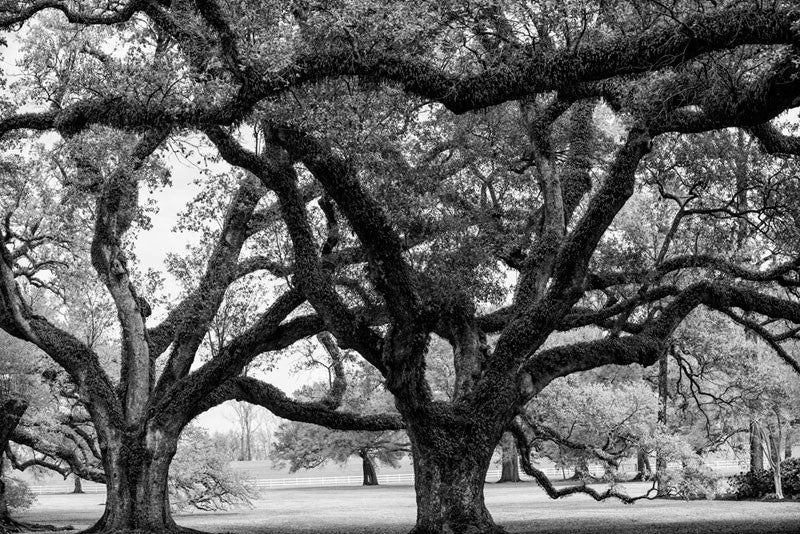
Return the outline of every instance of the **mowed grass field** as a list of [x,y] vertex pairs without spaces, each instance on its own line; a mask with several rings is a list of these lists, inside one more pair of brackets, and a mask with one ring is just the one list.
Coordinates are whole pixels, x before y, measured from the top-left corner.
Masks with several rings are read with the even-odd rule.
[[[488,485],[485,489],[487,504],[496,521],[513,533],[560,534],[729,534],[745,534],[800,533],[800,502],[679,501],[675,500],[640,501],[633,505],[626,505],[614,500],[597,502],[586,496],[578,495],[555,501],[551,500],[533,483]],[[213,513],[201,512],[180,514],[175,518],[180,525],[216,533],[289,534],[400,534],[410,531],[415,519],[415,499],[413,486],[299,488],[264,490],[252,508]],[[24,520],[86,528],[102,514],[103,495],[94,494],[80,495],[42,495],[32,509],[17,516]],[[630,484],[625,488],[633,494],[646,490],[643,484]]]

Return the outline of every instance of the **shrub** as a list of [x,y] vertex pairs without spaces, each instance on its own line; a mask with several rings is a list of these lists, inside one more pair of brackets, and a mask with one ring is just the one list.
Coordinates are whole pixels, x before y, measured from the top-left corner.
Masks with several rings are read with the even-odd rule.
[[29,487],[24,481],[10,477],[4,477],[3,481],[5,484],[6,500],[8,508],[13,511],[23,510],[28,508],[35,502],[36,497],[31,491]]
[[734,476],[730,480],[731,489],[734,496],[739,499],[761,498],[774,490],[774,484],[772,470],[757,470],[755,471],[744,472]]
[[[734,496],[739,499],[763,498],[775,492],[773,473],[771,469],[742,473],[731,478],[731,488]],[[788,458],[781,463],[781,475],[783,492],[785,497],[793,497],[800,496],[800,458]]]
[[784,495],[788,497],[793,496],[800,496],[800,457],[796,458],[788,458],[781,463],[782,484]]
[[681,469],[667,471],[662,478],[662,482],[666,490],[667,495],[673,497],[679,497],[687,500],[704,499],[711,499],[715,498],[718,492],[717,481],[712,471],[707,467],[701,464],[686,466]]

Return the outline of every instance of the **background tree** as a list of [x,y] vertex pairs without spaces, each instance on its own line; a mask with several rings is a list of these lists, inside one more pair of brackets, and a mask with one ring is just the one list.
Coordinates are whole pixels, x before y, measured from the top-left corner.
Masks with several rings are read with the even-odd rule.
[[[378,485],[376,463],[397,468],[401,459],[411,451],[407,435],[401,431],[361,432],[349,432],[337,431],[316,425],[292,422],[283,422],[275,434],[276,442],[271,455],[275,467],[282,468],[288,463],[291,473],[303,469],[312,469],[323,465],[330,461],[343,465],[354,456],[361,458],[364,486]],[[342,401],[344,407],[360,413],[376,413],[393,411],[391,395],[386,391],[381,376],[370,367],[360,364],[351,367],[347,381],[351,384]],[[333,379],[331,374],[329,383],[317,384],[303,388],[294,395],[299,399],[307,402],[322,397],[328,389]],[[320,359],[308,353],[312,365],[325,367],[332,372],[330,358]]]

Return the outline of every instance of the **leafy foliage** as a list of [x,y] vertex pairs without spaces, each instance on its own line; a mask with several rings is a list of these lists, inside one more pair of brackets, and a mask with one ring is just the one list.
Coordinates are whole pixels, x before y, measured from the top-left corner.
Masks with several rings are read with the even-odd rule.
[[[741,473],[730,478],[731,493],[738,499],[755,499],[774,494],[775,488],[773,469],[760,470]],[[785,497],[800,497],[800,458],[789,458],[781,461],[781,475],[783,490]]]
[[221,451],[217,450],[211,442],[209,433],[204,429],[195,425],[190,425],[184,431],[178,444],[178,451],[170,467],[170,503],[174,509],[181,510],[192,507],[203,511],[215,511],[244,506],[249,507],[257,493],[240,474],[233,471],[228,467],[228,460]]
[[[288,465],[291,473],[303,469],[312,469],[331,461],[335,463],[344,464],[354,455],[392,467],[398,467],[400,459],[410,451],[410,445],[404,431],[386,431],[372,432],[366,431],[348,432],[331,430],[321,426],[294,422],[284,422],[275,433],[276,441],[270,455],[276,467]],[[370,413],[392,410],[391,398],[375,371],[364,364],[351,367],[349,380],[352,382],[342,403],[344,409]],[[319,395],[318,391],[326,391],[327,384],[319,384],[303,389],[297,393],[298,398],[310,401]]]
[[2,478],[5,485],[5,493],[6,503],[9,509],[13,511],[21,511],[29,508],[36,502],[36,495],[30,489],[26,482],[12,476]]

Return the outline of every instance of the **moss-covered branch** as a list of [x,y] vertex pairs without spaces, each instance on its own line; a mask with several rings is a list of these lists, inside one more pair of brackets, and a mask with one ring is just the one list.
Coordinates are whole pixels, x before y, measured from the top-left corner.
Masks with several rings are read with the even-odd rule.
[[228,400],[244,401],[264,407],[276,415],[289,420],[316,424],[339,430],[366,430],[370,431],[399,430],[405,427],[401,417],[396,414],[379,414],[363,415],[350,412],[343,412],[332,410],[323,402],[301,402],[290,399],[275,386],[249,377],[237,377],[227,381],[217,388],[209,398],[197,407],[199,413],[215,405]]

